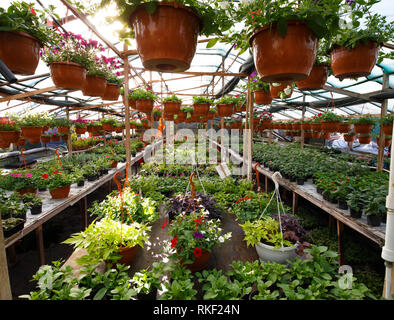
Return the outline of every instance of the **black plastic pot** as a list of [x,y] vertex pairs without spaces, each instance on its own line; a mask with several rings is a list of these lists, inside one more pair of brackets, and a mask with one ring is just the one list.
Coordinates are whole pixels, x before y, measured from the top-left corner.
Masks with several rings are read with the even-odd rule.
[[322,190],[318,187],[316,187],[316,191],[318,194],[322,194]]
[[324,193],[322,193],[323,197],[324,200],[329,201],[329,199],[330,199],[328,195]]
[[291,177],[289,178],[290,182],[295,182],[296,180],[296,178],[295,177]]
[[137,294],[137,300],[156,300],[157,293],[157,289],[156,288],[154,289],[147,294],[143,293],[141,293]]
[[350,208],[350,211],[351,217],[358,219],[360,219],[362,215],[362,212],[359,212],[355,210],[352,208]]
[[376,226],[380,226],[381,222],[381,217],[379,216],[372,215],[368,215],[367,217],[367,221],[368,225],[378,227]]
[[297,178],[296,181],[297,181],[297,185],[304,185],[304,183],[305,179],[301,178]]
[[31,208],[30,209],[32,215],[36,215],[42,213],[42,205],[37,205],[39,206],[35,206]]
[[338,203],[339,209],[345,210],[349,209],[348,208],[347,202],[342,200],[338,200]]
[[43,192],[47,191],[47,188],[39,188],[38,190],[39,192]]
[[338,200],[333,198],[330,198],[329,196],[329,202],[333,204],[337,204],[338,202]]
[[84,186],[84,182],[85,182],[83,179],[81,182],[80,180],[77,184],[78,187],[80,187]]
[[386,223],[387,219],[387,215],[385,214],[383,215],[381,215],[381,221],[382,223]]
[[98,179],[98,175],[97,174],[95,175],[91,175],[87,177],[88,181],[94,181]]
[[4,238],[8,238],[9,237],[15,233],[23,229],[24,228],[25,220],[24,220],[17,224],[13,227],[7,230],[3,230],[4,236]]

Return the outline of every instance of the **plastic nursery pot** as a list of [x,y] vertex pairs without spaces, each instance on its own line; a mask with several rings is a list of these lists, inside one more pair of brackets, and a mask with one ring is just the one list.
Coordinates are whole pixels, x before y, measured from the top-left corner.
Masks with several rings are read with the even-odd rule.
[[340,200],[338,200],[338,205],[339,209],[346,210],[348,209],[348,205],[346,201]]
[[370,136],[359,136],[358,139],[360,144],[368,144],[372,141],[372,137]]
[[118,262],[118,263],[126,265],[131,266],[133,262],[138,251],[138,245],[137,245],[133,247],[120,247],[120,251],[119,253],[122,257]]
[[17,143],[19,140],[21,134],[20,131],[0,131],[0,140],[7,143]]
[[101,96],[102,100],[113,101],[117,101],[119,97],[120,93],[120,87],[116,84],[107,82],[106,88],[104,94]]
[[157,290],[158,289],[154,288],[148,294],[141,292],[137,294],[137,300],[156,300],[157,294]]
[[315,64],[312,69],[309,75],[306,79],[299,81],[296,82],[297,87],[301,90],[308,91],[317,90],[322,89],[327,80],[328,74],[328,64]]
[[348,49],[342,46],[336,47],[331,51],[331,68],[335,77],[342,79],[347,78],[355,78],[362,77],[366,76],[370,74],[376,62],[379,49],[376,41],[371,41],[366,44],[360,41],[356,47],[351,49]]
[[234,105],[232,104],[218,104],[217,106],[217,110],[218,116],[223,117],[227,117],[231,116],[234,112]]
[[210,104],[208,103],[197,103],[193,105],[194,109],[193,114],[200,117],[200,116],[204,116],[208,115],[210,107]]
[[42,205],[37,205],[39,206],[35,206],[30,208],[30,212],[32,215],[36,215],[42,213]]
[[383,131],[385,135],[392,135],[393,128],[393,124],[385,124],[381,127],[383,127]]
[[264,90],[255,90],[254,93],[254,100],[255,104],[262,105],[266,105],[271,104],[272,100],[271,93]]
[[152,112],[154,104],[154,100],[150,99],[140,99],[136,100],[136,108],[138,111],[143,112],[149,114]]
[[86,75],[86,79],[83,87],[82,90],[83,95],[87,96],[100,97],[104,95],[106,90],[107,85],[107,81],[105,77],[94,75]]
[[56,87],[63,89],[74,90],[78,90],[82,89],[85,83],[86,79],[86,69],[82,66],[76,63],[70,62],[53,62],[48,66],[50,66],[51,76],[54,83]]
[[[197,272],[202,270],[206,268],[207,265],[211,254],[209,251],[202,249],[202,251],[201,256],[197,257],[192,264],[184,264],[184,266],[188,269],[193,272]],[[183,261],[180,262],[183,264]]]
[[305,179],[299,178],[296,179],[297,185],[304,185]]
[[278,249],[274,249],[274,247],[260,242],[255,245],[255,246],[257,253],[259,257],[260,261],[269,261],[278,263],[282,264],[286,264],[288,260],[293,261],[296,257],[296,247],[286,247]]
[[85,182],[83,179],[81,182],[80,180],[77,184],[78,187],[80,187],[84,186],[84,182]]
[[59,187],[55,189],[51,190],[50,189],[50,193],[52,197],[52,199],[60,199],[67,198],[69,194],[70,190],[70,186],[62,186],[64,187]]
[[340,122],[338,121],[322,121],[321,123],[321,127],[322,131],[327,132],[337,132],[338,126]]
[[361,218],[362,214],[362,212],[361,211],[357,211],[352,208],[350,208],[350,213],[351,217],[358,219]]
[[180,110],[181,104],[181,102],[171,101],[167,102],[165,102],[163,103],[164,107],[164,111],[166,115],[170,116],[171,115],[178,114]]
[[25,75],[33,75],[38,65],[40,58],[39,54],[41,45],[38,39],[26,33],[11,31],[0,31],[0,58],[4,63],[14,74]]
[[345,134],[344,136],[344,140],[347,142],[353,142],[355,139],[355,135],[347,135]]
[[291,20],[287,22],[288,26],[286,36],[282,37],[274,24],[272,28],[268,25],[256,30],[249,40],[250,45],[253,49],[253,53],[256,69],[262,81],[271,82],[296,81],[302,80],[308,77],[311,71],[316,58],[318,41],[310,28],[302,21]]
[[363,134],[367,134],[370,133],[373,127],[373,125],[372,124],[364,123],[360,123],[358,124],[354,124],[354,131],[357,133]]
[[68,126],[61,126],[57,128],[59,133],[69,133],[70,129],[70,127]]
[[8,238],[15,233],[20,231],[24,228],[25,220],[18,222],[14,227],[13,227],[7,230],[4,230],[4,238]]
[[162,2],[157,4],[157,8],[153,14],[149,14],[146,9],[144,4],[137,7],[130,15],[129,20],[132,28],[135,32],[135,37],[137,45],[137,49],[143,65],[147,70],[166,72],[181,72],[189,69],[192,60],[195,54],[197,43],[198,34],[202,28],[202,23],[200,18],[191,8],[178,4],[175,6],[174,2]]
[[381,218],[380,216],[368,215],[367,216],[367,224],[371,226],[376,226],[374,227],[380,226],[381,222]]
[[337,126],[337,131],[340,133],[348,133],[350,130],[351,125],[348,123],[339,123]]
[[279,93],[279,92],[283,91],[286,87],[290,85],[292,89],[291,90],[290,94],[286,95],[285,94],[285,98],[290,98],[293,92],[293,87],[292,87],[290,82],[284,82],[286,83],[282,83],[278,86],[275,86],[271,84],[270,85],[270,93],[272,98],[280,98]]
[[32,138],[40,139],[42,132],[43,127],[41,126],[21,126],[21,135],[24,137],[29,139]]

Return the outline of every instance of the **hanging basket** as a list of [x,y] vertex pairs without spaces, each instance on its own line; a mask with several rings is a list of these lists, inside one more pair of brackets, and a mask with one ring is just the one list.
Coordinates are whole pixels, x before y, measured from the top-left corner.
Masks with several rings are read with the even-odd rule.
[[320,138],[326,140],[330,138],[330,133],[328,132],[321,132],[321,134]]
[[312,132],[310,131],[305,131],[304,134],[304,138],[312,138]]
[[340,79],[349,78],[357,78],[366,76],[370,74],[372,70],[376,63],[379,49],[377,42],[371,41],[366,44],[360,41],[355,48],[349,49],[341,46],[339,47],[335,47],[331,52],[331,68],[333,72],[334,76]]
[[40,139],[42,132],[42,126],[21,126],[21,135],[26,138],[31,139]]
[[200,18],[191,8],[178,4],[175,6],[174,2],[159,2],[154,13],[150,15],[145,8],[146,4],[139,5],[131,14],[129,18],[131,27],[135,32],[138,53],[144,67],[149,70],[163,72],[181,72],[189,69],[196,50],[198,34],[202,28],[202,23]]
[[264,90],[255,90],[254,93],[254,98],[255,104],[262,105],[267,105],[271,104],[272,100],[271,93]]
[[87,130],[87,128],[85,127],[78,127],[80,128],[75,128],[76,134],[84,134]]
[[116,263],[119,263],[124,265],[131,266],[132,265],[136,255],[138,251],[139,246],[137,244],[136,246],[130,247],[120,247],[120,251],[119,254],[121,255],[121,259]]
[[164,110],[165,114],[170,115],[178,114],[180,110],[181,106],[181,102],[169,101],[170,102],[165,102],[163,103],[164,107]]
[[391,144],[392,139],[386,139],[385,137],[384,144],[385,142],[385,147],[389,147]]
[[322,121],[321,124],[321,130],[325,132],[337,132],[338,130],[338,126],[340,122],[338,121]]
[[279,86],[275,86],[271,84],[270,85],[270,93],[272,98],[280,98],[279,93],[285,89],[290,85],[291,87],[291,92],[287,95],[285,95],[285,98],[290,98],[293,92],[293,88],[291,83],[289,82],[285,83],[281,83]]
[[302,21],[291,20],[287,22],[288,26],[285,38],[279,33],[275,24],[265,26],[256,30],[249,40],[250,45],[253,49],[253,53],[256,69],[262,81],[269,82],[300,81],[308,77],[311,71],[317,55],[317,50],[318,40],[310,28]]
[[[202,251],[201,256],[195,258],[194,262],[191,264],[184,264],[184,266],[188,269],[193,272],[197,272],[202,270],[206,268],[207,265],[211,254],[209,251],[202,249]],[[183,264],[183,261],[180,262]]]
[[51,138],[50,136],[41,136],[41,142],[46,143],[50,142]]
[[21,147],[25,145],[26,143],[26,139],[22,138],[21,137],[18,141],[17,143],[16,141],[16,146]]
[[86,78],[86,69],[79,64],[71,62],[53,62],[49,64],[51,73],[52,80],[57,88],[71,90],[81,90],[85,84]]
[[288,260],[292,261],[293,260],[297,257],[296,250],[298,249],[295,247],[285,247],[277,249],[274,249],[274,247],[260,242],[255,245],[255,247],[260,261],[267,261],[274,262],[282,264],[286,264]]
[[339,133],[348,133],[350,130],[351,124],[347,123],[339,123],[337,128]]
[[321,133],[317,131],[318,132],[312,132],[312,138],[319,139],[321,135]]
[[102,124],[103,130],[110,132],[114,131],[113,130],[112,124],[108,123],[104,123]]
[[370,136],[359,136],[358,139],[360,144],[368,144],[372,141],[372,137]]
[[51,138],[52,143],[53,142],[57,142],[60,141],[60,136],[58,135],[52,135]]
[[311,123],[311,129],[314,131],[321,131],[322,129],[321,123]]
[[385,135],[392,135],[393,129],[393,124],[385,124],[381,127],[383,127],[383,131]]
[[113,101],[117,101],[119,97],[120,93],[120,87],[116,84],[107,82],[106,88],[104,94],[101,96],[102,100]]
[[358,124],[354,124],[354,129],[356,133],[363,134],[368,134],[372,131],[373,125],[371,124],[365,123],[362,123]]
[[0,131],[0,140],[3,140],[1,141],[11,144],[9,143],[14,143],[18,142],[21,134],[20,131]]
[[328,74],[328,64],[323,63],[321,64],[315,64],[312,69],[311,72],[307,78],[303,80],[295,82],[297,86],[300,90],[309,91],[322,89],[325,84],[327,80]]
[[0,141],[0,148],[4,149],[5,148],[9,148],[10,147],[10,143],[2,141]]
[[107,85],[107,81],[105,77],[94,75],[86,75],[86,79],[83,87],[82,90],[83,95],[88,96],[96,97],[100,97],[104,95],[106,90]]
[[306,130],[311,130],[312,128],[311,123],[301,123],[301,129]]
[[217,106],[217,110],[218,116],[223,117],[230,117],[234,112],[234,105],[232,104],[218,104]]
[[52,197],[52,199],[60,199],[67,198],[69,194],[70,190],[70,186],[63,186],[49,191]]
[[6,31],[0,31],[0,59],[14,74],[25,75],[33,75],[35,72],[40,60],[40,49],[41,45],[38,39],[24,32]]
[[207,116],[208,112],[209,114],[210,104],[208,103],[197,103],[193,105],[194,109],[193,113],[197,115],[198,116]]
[[147,114],[149,114],[152,112],[154,104],[154,100],[150,99],[139,99],[137,100],[136,101],[136,109],[141,112],[143,112]]
[[70,127],[68,126],[61,126],[57,128],[59,133],[69,133],[70,129]]

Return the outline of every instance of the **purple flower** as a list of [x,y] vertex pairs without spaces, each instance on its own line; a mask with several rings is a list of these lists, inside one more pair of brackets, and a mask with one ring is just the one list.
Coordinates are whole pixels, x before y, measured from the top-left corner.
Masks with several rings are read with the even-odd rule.
[[250,74],[250,78],[252,78],[256,75],[256,71],[255,71]]
[[193,235],[196,239],[202,239],[204,236],[202,233],[198,232],[194,232]]
[[346,0],[347,4],[350,6],[354,4],[355,2],[355,0]]

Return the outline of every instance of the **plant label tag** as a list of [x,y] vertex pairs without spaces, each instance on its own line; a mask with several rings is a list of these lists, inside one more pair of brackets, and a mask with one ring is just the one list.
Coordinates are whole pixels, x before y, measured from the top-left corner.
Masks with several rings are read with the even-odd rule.
[[227,164],[224,163],[223,165],[222,163],[217,166],[216,165],[216,169],[221,179],[224,179],[230,176],[231,176],[231,172],[228,167]]

